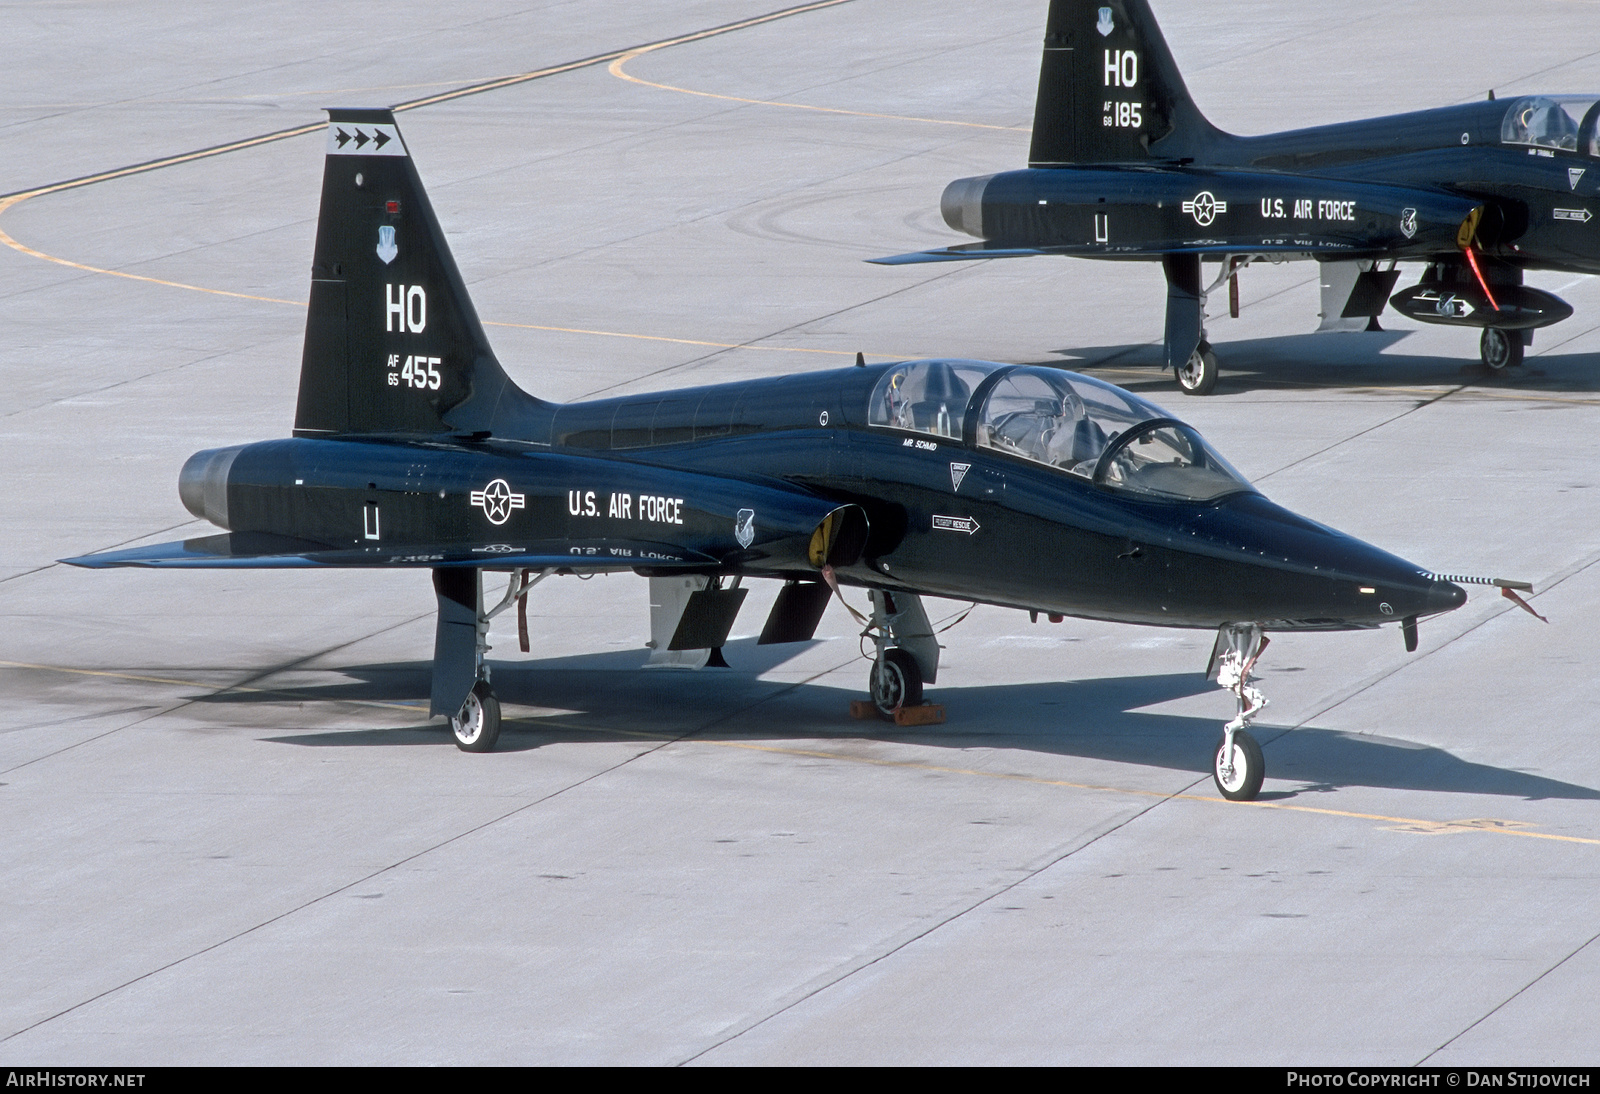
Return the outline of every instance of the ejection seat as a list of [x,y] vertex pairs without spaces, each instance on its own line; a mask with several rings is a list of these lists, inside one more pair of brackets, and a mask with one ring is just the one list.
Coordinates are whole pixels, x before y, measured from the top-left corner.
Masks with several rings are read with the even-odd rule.
[[911,406],[916,429],[960,440],[963,421],[971,391],[966,383],[946,361],[929,361],[925,367],[922,397]]

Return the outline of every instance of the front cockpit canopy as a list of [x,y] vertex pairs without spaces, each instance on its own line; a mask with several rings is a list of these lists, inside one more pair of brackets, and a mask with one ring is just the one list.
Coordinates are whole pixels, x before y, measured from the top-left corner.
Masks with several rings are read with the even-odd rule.
[[876,386],[870,404],[869,423],[961,440],[965,415],[973,390],[991,373],[1001,366],[985,362],[958,360],[926,360],[906,363],[887,371]]
[[1060,369],[1033,366],[1011,367],[976,361],[929,360],[903,363],[884,372],[872,394],[868,418],[870,425],[907,430],[959,441],[1060,470],[1105,487],[1170,500],[1206,501],[1252,487],[1191,428],[1154,405],[1110,384]]
[[1591,157],[1600,157],[1600,138],[1597,134],[1597,123],[1600,119],[1600,99],[1591,96],[1527,96],[1513,102],[1503,120],[1501,131],[1502,143],[1571,152],[1581,151]]

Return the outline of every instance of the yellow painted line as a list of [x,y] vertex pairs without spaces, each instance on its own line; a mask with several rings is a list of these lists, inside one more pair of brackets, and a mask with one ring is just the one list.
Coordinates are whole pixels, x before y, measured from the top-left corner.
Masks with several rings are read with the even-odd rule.
[[[1581,405],[1600,405],[1600,397],[1582,397],[1553,395],[1527,389],[1497,390],[1471,383],[1446,385],[1435,388],[1405,387],[1382,387],[1358,384],[1345,386],[1309,381],[1304,382],[1271,378],[1260,387],[1317,392],[1344,392],[1379,396],[1388,395],[1435,398],[1446,395],[1518,402],[1554,402]],[[1101,365],[1088,361],[1077,361],[1062,365],[1079,370],[1091,370],[1096,374],[1116,374],[1160,380],[1166,370],[1156,366]]]
[[831,752],[758,745],[741,742],[704,740],[691,737],[683,743],[705,743],[728,747],[930,772],[1006,780],[1042,785],[1166,799],[1178,799],[1375,821],[1406,826],[1404,830],[1424,832],[1482,831],[1505,835],[1596,845],[1600,845],[1600,839],[1568,836],[1525,830],[1523,822],[1484,818],[1442,822],[1272,802],[1231,802],[1217,796],[1142,790],[1047,779],[1032,776],[856,756]]
[[[308,306],[306,302],[218,289],[94,266],[46,253],[22,243],[0,228],[0,243],[29,256],[69,268],[179,289],[227,297],[294,306],[303,308]],[[749,343],[727,343],[624,332],[507,322],[483,321],[486,326],[652,341],[724,349],[740,349],[773,352],[790,352],[854,357],[856,351],[782,346],[771,346]],[[31,195],[23,194],[0,199],[0,214]],[[899,358],[916,355],[872,353],[873,357]]]
[[9,195],[0,206],[0,212],[21,201],[44,195],[82,187],[119,178],[224,154],[327,129],[327,121],[292,128],[190,152],[166,157],[53,184]]
[[[1373,821],[1396,826],[1387,830],[1431,834],[1473,831],[1600,846],[1600,839],[1570,836],[1527,830],[1531,822],[1491,818],[1439,821],[1271,802],[1231,802],[1217,796],[1144,790],[918,762],[859,756],[817,749],[807,749],[696,737],[687,738],[656,732],[623,730],[542,720],[540,729],[564,729],[592,733],[612,733],[642,739],[714,746],[915,771],[991,779],[1149,798],[1185,800]],[[280,689],[228,686],[221,688],[193,681],[102,670],[92,670],[0,660],[0,666],[188,687],[222,693],[234,691],[256,694],[296,694]],[[403,704],[361,700],[329,700],[404,711],[416,715],[421,708]]]
[[[179,289],[234,298],[294,306],[303,308],[308,306],[306,302],[217,289],[94,266],[46,253],[22,243],[0,228],[0,243],[29,256],[70,268]],[[642,340],[725,349],[743,349],[776,352],[807,353],[853,357],[857,351],[763,345],[748,343],[727,343],[623,332],[506,322],[483,321],[486,326]],[[0,199],[0,214],[31,195],[24,194]],[[875,357],[911,356],[873,353]]]
[[[67,674],[163,684],[208,691],[218,695],[231,691],[255,694],[279,694],[289,696],[296,694],[282,689],[258,688],[240,685],[221,686],[185,680],[100,670],[94,670],[0,660],[0,666],[23,669],[46,671]],[[355,705],[397,709],[416,714],[420,708],[407,705],[377,701],[332,699],[326,701],[351,703]]]
[[[251,148],[285,139],[325,131],[328,123],[321,121],[144,162],[31,189],[0,198],[0,214],[29,199]],[[481,82],[398,104],[390,109],[398,113],[511,86],[624,57],[640,51],[617,50],[584,59]],[[210,294],[258,301],[305,306],[304,303],[187,284],[79,263],[43,253],[21,243],[0,230],[0,242],[24,254],[75,269]],[[643,49],[656,50],[729,33],[795,15],[851,2],[847,0],[823,0],[652,43]]]
[[[314,122],[206,148],[156,159],[8,195],[18,201],[202,159],[325,130],[328,124],[325,119]],[[611,51],[575,61],[462,86],[452,90],[394,105],[389,109],[398,113],[490,91],[607,62],[641,50],[637,48]],[[811,11],[847,3],[852,0],[821,0],[817,2],[773,12],[748,19],[652,43],[641,49],[654,50],[705,39]]]
[[[84,271],[208,294],[243,299],[306,307],[304,302],[287,300],[200,286],[121,271],[98,267],[48,254],[19,242],[0,228],[0,243],[26,255],[66,267]],[[0,214],[15,205],[36,194],[28,193],[0,199]]]
[[608,66],[608,72],[613,76],[632,83],[661,90],[726,101],[851,116],[952,126],[1021,132],[1031,132],[1031,127],[1008,126],[953,120],[870,112],[766,99],[759,99],[714,93],[646,80],[627,73],[623,66],[634,59],[673,43],[661,43],[635,49],[619,57]]
[[[244,293],[201,286],[99,267],[45,253],[18,241],[0,228],[0,243],[29,256],[70,268],[184,290],[235,298],[306,308],[307,302]],[[624,332],[484,320],[482,325],[489,326],[663,342],[723,349],[741,349],[774,352],[792,352],[853,357],[856,351],[782,346],[769,346],[750,343],[727,343]],[[0,200],[0,214],[14,204],[28,195],[20,195]],[[915,356],[874,353],[869,356],[894,358]]]
[[511,76],[408,102],[394,108],[396,111],[413,109],[487,91],[495,90],[536,78],[597,64],[614,58],[621,59],[633,53],[666,48],[717,36],[793,16],[846,3],[851,0],[819,0],[819,1],[668,39],[634,50],[620,50],[526,74]]
[[[0,243],[29,256],[70,268],[179,289],[234,298],[288,305],[304,308],[308,306],[307,302],[223,290],[99,267],[48,254],[22,243],[0,228]],[[484,320],[482,325],[508,328],[643,340],[725,349],[744,349],[777,352],[793,352],[853,357],[857,351],[761,345],[749,343],[727,343],[612,331]],[[0,199],[0,215],[13,204],[25,199],[28,194]],[[872,354],[880,358],[906,355]]]
[[[857,351],[779,346],[771,346],[748,343],[727,343],[610,331],[505,322],[494,322],[484,321],[484,325],[489,326],[656,341],[704,347],[836,355],[854,357]],[[914,355],[873,354],[867,356],[899,358]]]
[[1231,802],[1217,796],[1144,790],[1050,779],[1033,776],[844,754],[822,750],[766,745],[695,737],[681,738],[670,735],[603,729],[562,723],[562,728],[600,732],[620,732],[627,736],[716,746],[925,772],[994,779],[1039,785],[1151,798],[1196,801],[1236,807],[1241,806],[1372,821],[1398,826],[1387,830],[1432,834],[1473,831],[1600,846],[1600,839],[1527,831],[1528,822],[1490,818],[1436,821],[1273,802]]
[[[0,661],[0,666],[16,668],[57,672],[78,675],[103,677],[197,688],[210,688],[215,686],[192,681],[99,670],[88,670],[39,664],[8,661]],[[247,691],[258,690],[245,687],[241,687],[234,690]]]
[[1470,385],[1459,390],[1415,388],[1353,387],[1348,390],[1366,393],[1384,394],[1389,393],[1433,397],[1443,394],[1489,399],[1529,402],[1557,402],[1584,405],[1600,405],[1600,398],[1571,397],[1545,394],[1534,390],[1496,390]]

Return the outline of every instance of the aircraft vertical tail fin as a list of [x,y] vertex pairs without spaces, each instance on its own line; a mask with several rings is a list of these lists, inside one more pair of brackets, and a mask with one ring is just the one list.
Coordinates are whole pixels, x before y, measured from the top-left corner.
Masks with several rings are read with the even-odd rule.
[[1224,136],[1203,117],[1191,98],[1146,0],[1052,0],[1048,14],[1029,161],[1031,166],[1195,159],[1209,142]]
[[495,358],[391,112],[385,109],[333,109],[330,118],[295,427],[296,435],[453,433],[488,434],[496,414],[517,402],[537,402],[516,388]]

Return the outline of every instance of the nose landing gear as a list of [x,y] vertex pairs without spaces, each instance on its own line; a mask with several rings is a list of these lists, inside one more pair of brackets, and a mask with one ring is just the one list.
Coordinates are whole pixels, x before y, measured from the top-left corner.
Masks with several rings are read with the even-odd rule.
[[1219,629],[1207,675],[1214,675],[1219,685],[1235,694],[1238,702],[1238,714],[1226,724],[1214,755],[1213,772],[1215,785],[1224,798],[1231,801],[1252,801],[1258,796],[1264,777],[1264,759],[1259,745],[1245,728],[1268,702],[1260,690],[1248,684],[1254,667],[1269,641],[1258,625],[1225,625]]

